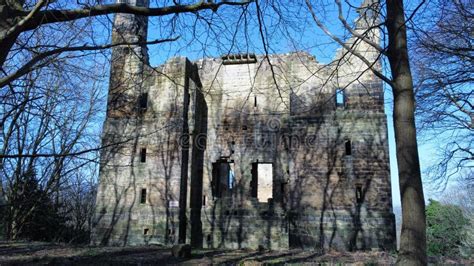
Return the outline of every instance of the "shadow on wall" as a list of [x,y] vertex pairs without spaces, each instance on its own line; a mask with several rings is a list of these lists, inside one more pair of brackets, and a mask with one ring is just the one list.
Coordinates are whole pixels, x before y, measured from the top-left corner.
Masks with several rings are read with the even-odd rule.
[[[141,88],[150,88],[147,80],[129,88],[140,92],[122,93],[130,98],[125,103],[135,106],[132,113],[115,115],[109,112],[104,132],[103,144],[108,147],[101,155],[101,177],[92,243],[105,245],[170,244],[187,241],[189,236],[194,247],[270,249],[309,248],[321,250],[336,249],[349,250],[393,248],[394,224],[391,203],[385,116],[382,112],[350,112],[330,101],[328,106],[321,106],[304,115],[259,113],[249,107],[209,118],[208,110],[195,69],[187,69],[182,87],[176,83],[165,95],[153,95],[154,91],[142,92]],[[160,98],[160,107],[148,106],[143,97]],[[262,198],[262,184],[270,179],[270,190],[265,192],[272,199]],[[262,173],[258,167],[264,164],[271,164],[270,175]],[[169,85],[153,79],[159,89]],[[187,219],[188,211],[183,205],[190,208],[190,224]],[[219,120],[216,125],[210,124],[211,118]],[[189,204],[186,194],[190,189]]]
[[[207,158],[207,179],[212,188],[212,204],[204,209],[203,217],[210,227],[204,229],[208,247],[231,248],[254,248],[261,247],[273,249],[302,248],[356,250],[393,248],[393,217],[391,210],[388,152],[385,136],[386,126],[383,114],[364,115],[358,114],[349,114],[337,111],[313,117],[291,117],[287,118],[267,116],[258,120],[254,119],[247,113],[241,112],[217,129],[217,138],[209,150],[218,150],[219,158],[209,153]],[[257,195],[258,186],[255,182],[253,164],[270,162],[273,167],[273,198],[267,203],[260,201]],[[235,174],[233,184],[229,182],[229,170],[217,170],[222,163]],[[279,120],[277,129],[269,126],[275,119]]]
[[[120,91],[123,102],[131,112],[125,113],[115,113],[109,110],[104,127],[103,144],[106,148],[101,153],[100,183],[97,198],[95,221],[92,239],[93,244],[111,245],[174,244],[178,242],[180,197],[186,202],[188,187],[187,181],[189,170],[193,173],[200,170],[190,167],[189,152],[189,121],[204,118],[188,117],[189,109],[198,98],[195,87],[201,84],[190,81],[180,67],[187,67],[189,61],[175,65],[176,77],[167,76],[161,79],[153,75],[137,80],[128,80],[124,82],[129,91]],[[152,104],[151,98],[154,100],[166,97],[166,101]],[[199,160],[199,153],[193,154],[191,161]],[[186,229],[186,212],[182,223]],[[193,91],[188,91],[191,82]],[[121,108],[116,105],[109,105],[115,108]],[[171,88],[163,90],[168,84]],[[180,195],[180,191],[184,191],[185,195]],[[129,85],[133,81],[137,84]]]

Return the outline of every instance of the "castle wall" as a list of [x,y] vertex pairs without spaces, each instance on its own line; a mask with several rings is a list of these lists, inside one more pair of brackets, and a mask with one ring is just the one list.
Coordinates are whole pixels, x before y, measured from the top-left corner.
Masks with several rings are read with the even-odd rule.
[[[322,75],[326,70],[309,55],[302,53],[275,56],[271,60],[280,78],[277,91],[270,69],[265,67],[266,62],[262,57],[253,65],[224,65],[219,59],[197,62],[201,65],[200,74],[203,90],[209,92],[206,98],[209,108],[208,138],[214,140],[206,146],[207,166],[204,171],[204,193],[208,199],[213,199],[203,210],[203,221],[208,221],[205,232],[208,246],[236,248],[264,246],[276,248],[301,247],[336,247],[344,249],[375,247],[384,249],[392,240],[392,224],[387,134],[382,102],[377,101],[371,110],[363,107],[350,93],[346,94],[346,106],[337,109],[334,97],[336,82]],[[273,198],[270,204],[260,204],[252,194],[252,162],[273,163]],[[212,194],[212,166],[222,157],[234,165],[235,183],[230,196],[217,198]],[[362,75],[361,83],[346,86],[354,91],[362,84],[379,93],[383,90],[380,82],[374,82],[373,77]],[[344,156],[344,146],[347,140],[351,141],[352,155]],[[356,195],[357,187],[361,190],[362,202],[357,204]],[[267,227],[276,232],[258,236]],[[310,71],[319,73],[318,78],[308,78]],[[290,112],[295,102],[300,105],[295,112]],[[383,234],[375,236],[371,232],[384,230]],[[302,100],[292,102],[292,96]],[[362,98],[369,96],[356,94]]]
[[[386,117],[384,113],[382,84],[367,67],[357,54],[372,62],[371,67],[380,69],[376,49],[367,43],[351,38],[347,43],[356,47],[356,53],[348,57],[343,49],[338,52],[332,64],[321,64],[312,56],[303,52],[266,56],[243,55],[201,59],[193,63],[182,57],[171,59],[160,67],[152,68],[147,63],[146,46],[123,46],[114,47],[107,116],[104,127],[99,186],[92,244],[137,245],[155,243],[168,245],[188,241],[195,247],[256,249],[262,247],[274,249],[303,248],[352,250],[361,249],[392,249],[395,242],[394,217],[392,212]],[[116,15],[113,41],[146,39],[146,21],[139,17]],[[266,196],[262,196],[262,178],[266,179]],[[379,39],[378,32],[369,33],[371,39]],[[362,21],[357,33],[365,33]],[[135,34],[128,35],[131,29],[138,29]],[[268,169],[262,173],[262,163]]]
[[[186,135],[189,129],[188,116],[190,105],[189,83],[186,74],[186,68],[189,63],[185,58],[175,58],[159,69],[148,68],[141,89],[141,94],[146,93],[148,98],[146,110],[141,110],[137,103],[133,103],[133,115],[124,117],[108,117],[104,125],[103,145],[110,146],[102,151],[101,158],[100,183],[97,197],[96,216],[96,223],[93,235],[93,243],[104,243],[114,245],[156,243],[176,243],[178,239],[179,203],[181,189],[181,180],[188,178],[188,173],[191,169],[188,148],[184,149],[182,136]],[[142,189],[146,189],[146,202],[141,201]],[[145,161],[141,159],[144,148],[146,150]],[[187,193],[189,184],[185,184]]]

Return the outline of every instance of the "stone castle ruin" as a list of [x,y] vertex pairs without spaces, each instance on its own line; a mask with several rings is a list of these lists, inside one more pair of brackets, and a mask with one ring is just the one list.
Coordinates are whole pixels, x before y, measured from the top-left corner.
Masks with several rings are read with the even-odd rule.
[[[250,54],[235,54],[214,58],[206,58],[193,62],[183,57],[172,58],[158,68],[148,65],[147,47],[143,45],[121,45],[113,48],[107,115],[103,130],[100,177],[92,239],[92,244],[129,245],[191,243],[193,247],[216,248],[284,249],[295,248],[331,248],[345,250],[372,249],[393,249],[395,242],[395,222],[392,210],[387,125],[384,107],[382,82],[372,74],[361,60],[341,50],[336,53],[335,63],[321,64],[310,54],[302,52],[265,56]],[[147,39],[147,18],[128,14],[116,14],[112,36],[113,42],[138,43]],[[376,42],[380,40],[379,31],[369,28],[376,21],[370,1],[366,1],[359,10],[356,31]],[[352,38],[346,41],[379,69],[378,52],[365,42]],[[146,0],[134,0],[133,4],[148,5]]]

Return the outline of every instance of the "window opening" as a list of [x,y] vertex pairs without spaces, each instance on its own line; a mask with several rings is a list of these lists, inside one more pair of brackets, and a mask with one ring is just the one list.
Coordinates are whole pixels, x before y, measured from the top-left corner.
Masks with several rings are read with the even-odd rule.
[[229,189],[233,189],[235,182],[235,176],[234,167],[234,163],[229,163],[229,171],[228,175],[229,181],[228,179]]
[[357,186],[356,189],[356,202],[358,203],[362,203],[363,200],[362,195],[362,188],[361,186]]
[[140,199],[140,203],[143,204],[147,203],[146,202],[147,195],[147,191],[146,188],[142,188],[144,189],[141,189]]
[[140,161],[141,163],[145,163],[146,161],[146,148],[142,148],[140,152]]
[[252,197],[256,197],[259,202],[269,202],[273,197],[273,167],[272,163],[260,163],[252,163],[252,176],[251,189]]
[[148,106],[148,93],[142,93],[139,98],[139,103],[140,111],[144,112],[144,110],[145,112]]
[[345,143],[345,155],[349,156],[352,155],[352,147],[351,142],[350,140],[346,140]]
[[222,197],[229,193],[233,185],[234,179],[233,162],[231,168],[231,163],[224,159],[221,159],[214,163],[213,162],[212,171],[212,191],[213,197]]
[[344,90],[340,89],[336,89],[336,106],[339,107],[343,107],[345,104],[345,95]]
[[258,194],[258,175],[257,170],[258,166],[258,162],[256,163],[252,163],[251,174],[252,174],[251,185],[251,196],[255,198],[257,198]]

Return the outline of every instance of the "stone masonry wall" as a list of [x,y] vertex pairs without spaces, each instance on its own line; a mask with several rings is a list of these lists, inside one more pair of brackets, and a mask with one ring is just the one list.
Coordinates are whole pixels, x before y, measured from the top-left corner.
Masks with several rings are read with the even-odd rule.
[[[383,85],[357,56],[345,56],[346,50],[338,51],[333,63],[322,65],[310,54],[303,52],[266,56],[243,55],[207,58],[192,62],[183,57],[173,58],[156,69],[148,65],[146,46],[123,46],[113,48],[111,76],[107,116],[104,126],[99,186],[92,239],[92,244],[121,245],[139,245],[155,243],[168,245],[188,241],[195,247],[269,249],[303,248],[355,250],[362,249],[393,249],[395,241],[395,222],[392,210],[386,115],[383,111]],[[116,15],[113,37],[114,42],[146,39],[146,19],[129,15]],[[271,166],[272,198],[267,201],[258,198],[258,166],[261,162]],[[376,68],[380,69],[376,49],[367,43],[351,38],[347,41]],[[368,22],[359,19],[357,33],[367,33]],[[367,35],[376,42],[380,37],[377,30],[370,30]],[[146,0],[135,4],[146,5]]]

